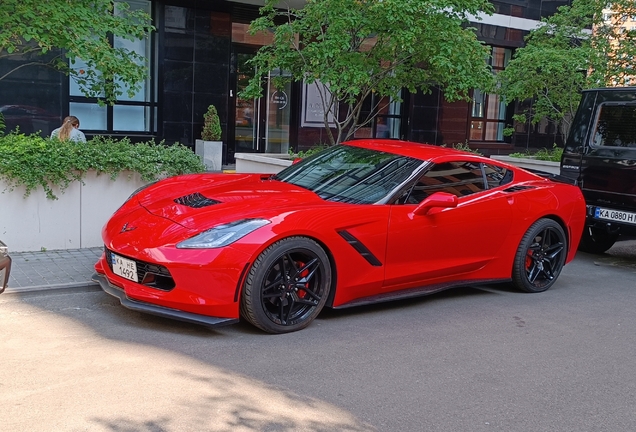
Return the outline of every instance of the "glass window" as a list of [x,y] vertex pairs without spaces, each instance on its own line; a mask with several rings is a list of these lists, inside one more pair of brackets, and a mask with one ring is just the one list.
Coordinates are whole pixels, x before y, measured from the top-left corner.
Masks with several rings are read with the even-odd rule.
[[480,164],[469,162],[461,162],[459,161],[436,164],[431,168],[415,184],[405,202],[415,204],[419,203],[429,196],[437,192],[445,192],[461,197],[485,190],[484,180]]
[[289,167],[277,174],[275,178],[313,191],[325,200],[359,204],[373,204],[381,201],[398,187],[407,181],[414,171],[426,162],[404,156],[345,145],[338,145],[326,150]]
[[484,169],[488,186],[489,189],[498,187],[512,182],[513,176],[513,172],[506,168],[495,165],[485,164]]
[[100,131],[107,130],[107,110],[106,106],[101,106],[96,103],[77,103],[71,102],[69,105],[69,114],[77,117],[80,121],[80,129],[85,130],[98,130]]
[[594,144],[598,146],[625,147],[636,147],[636,105],[608,105],[601,105],[594,136]]
[[[470,132],[469,136],[471,141],[497,141],[502,142],[504,139],[503,131],[505,126],[506,112],[507,106],[499,95],[493,93],[489,94],[484,93],[478,89],[474,89],[473,95],[471,115]],[[490,62],[494,75],[505,68],[510,60],[512,53],[511,49],[498,47],[493,47]]]
[[122,105],[115,105],[113,108],[113,130],[120,131],[148,131],[150,128],[150,107]]
[[[81,129],[90,132],[133,132],[150,134],[156,132],[156,105],[151,86],[152,62],[152,38],[131,41],[120,37],[112,37],[111,42],[114,47],[127,49],[143,57],[149,72],[139,90],[129,97],[127,85],[123,87],[124,92],[118,99],[114,106],[98,106],[97,98],[89,97],[82,93],[76,81],[71,78],[69,84],[69,92],[70,98],[69,112],[80,119]],[[131,10],[141,10],[151,15],[151,3],[147,0],[127,0]],[[80,72],[87,69],[86,63],[76,58],[71,67]],[[114,14],[118,12],[116,1]]]
[[389,138],[398,139],[402,138],[402,104],[400,100],[392,99],[388,97],[379,97],[373,94],[365,100],[360,117],[360,119],[365,119],[372,113],[377,113],[373,119],[367,125],[356,130],[353,138]]

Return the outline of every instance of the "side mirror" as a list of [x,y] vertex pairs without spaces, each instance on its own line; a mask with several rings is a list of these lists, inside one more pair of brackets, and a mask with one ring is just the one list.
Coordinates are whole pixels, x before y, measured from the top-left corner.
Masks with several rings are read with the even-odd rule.
[[436,208],[453,208],[457,207],[458,201],[458,196],[445,192],[436,192],[427,198],[419,204],[413,212],[414,215],[426,215],[431,209]]

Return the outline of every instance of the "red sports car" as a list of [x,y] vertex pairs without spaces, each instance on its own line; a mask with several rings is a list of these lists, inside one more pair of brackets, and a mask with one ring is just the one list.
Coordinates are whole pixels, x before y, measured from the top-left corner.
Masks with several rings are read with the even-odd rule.
[[308,326],[324,307],[339,308],[429,294],[456,286],[509,281],[523,292],[543,292],[554,284],[565,264],[574,258],[585,220],[585,204],[579,188],[470,153],[439,147],[392,140],[359,140],[335,146],[291,166],[275,175],[247,174],[195,174],[164,179],[137,192],[109,219],[102,232],[106,252],[96,265],[95,280],[126,307],[143,312],[211,326],[233,323],[241,317],[268,333],[286,333]]

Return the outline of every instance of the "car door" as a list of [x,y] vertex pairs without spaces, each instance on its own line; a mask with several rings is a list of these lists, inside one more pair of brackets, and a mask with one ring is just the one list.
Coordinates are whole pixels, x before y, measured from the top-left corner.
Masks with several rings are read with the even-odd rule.
[[[580,183],[585,197],[588,204],[598,206],[598,210],[621,210],[631,212],[636,211],[636,104],[614,103],[606,103],[599,105],[595,128],[588,151],[583,155],[582,162]],[[636,223],[628,220],[623,221],[619,219],[614,222]],[[593,215],[597,218],[599,212],[595,211]],[[613,220],[604,216],[602,220]]]
[[[384,290],[403,289],[444,282],[475,271],[487,265],[495,256],[507,236],[511,223],[511,205],[499,186],[511,180],[504,170],[496,173],[497,180],[491,182],[493,166],[459,160],[434,165],[416,182],[406,198],[392,206],[389,223]],[[426,214],[416,216],[413,212],[418,204],[436,192],[445,192],[457,196],[457,207],[433,208]]]

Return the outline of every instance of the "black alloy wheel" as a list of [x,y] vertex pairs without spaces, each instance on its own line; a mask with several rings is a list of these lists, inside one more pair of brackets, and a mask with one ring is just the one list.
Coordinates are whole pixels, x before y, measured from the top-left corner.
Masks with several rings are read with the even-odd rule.
[[556,281],[565,263],[567,251],[567,241],[562,228],[555,220],[544,218],[537,221],[530,227],[522,239],[516,252],[512,273],[513,285],[523,291],[532,293],[545,291],[551,287]]
[[329,260],[323,249],[312,239],[301,237],[291,237],[276,242],[261,253],[252,266],[247,276],[241,301],[241,315],[257,327],[269,333],[284,333],[296,331],[308,326],[322,310],[329,294],[331,283],[331,269]]

